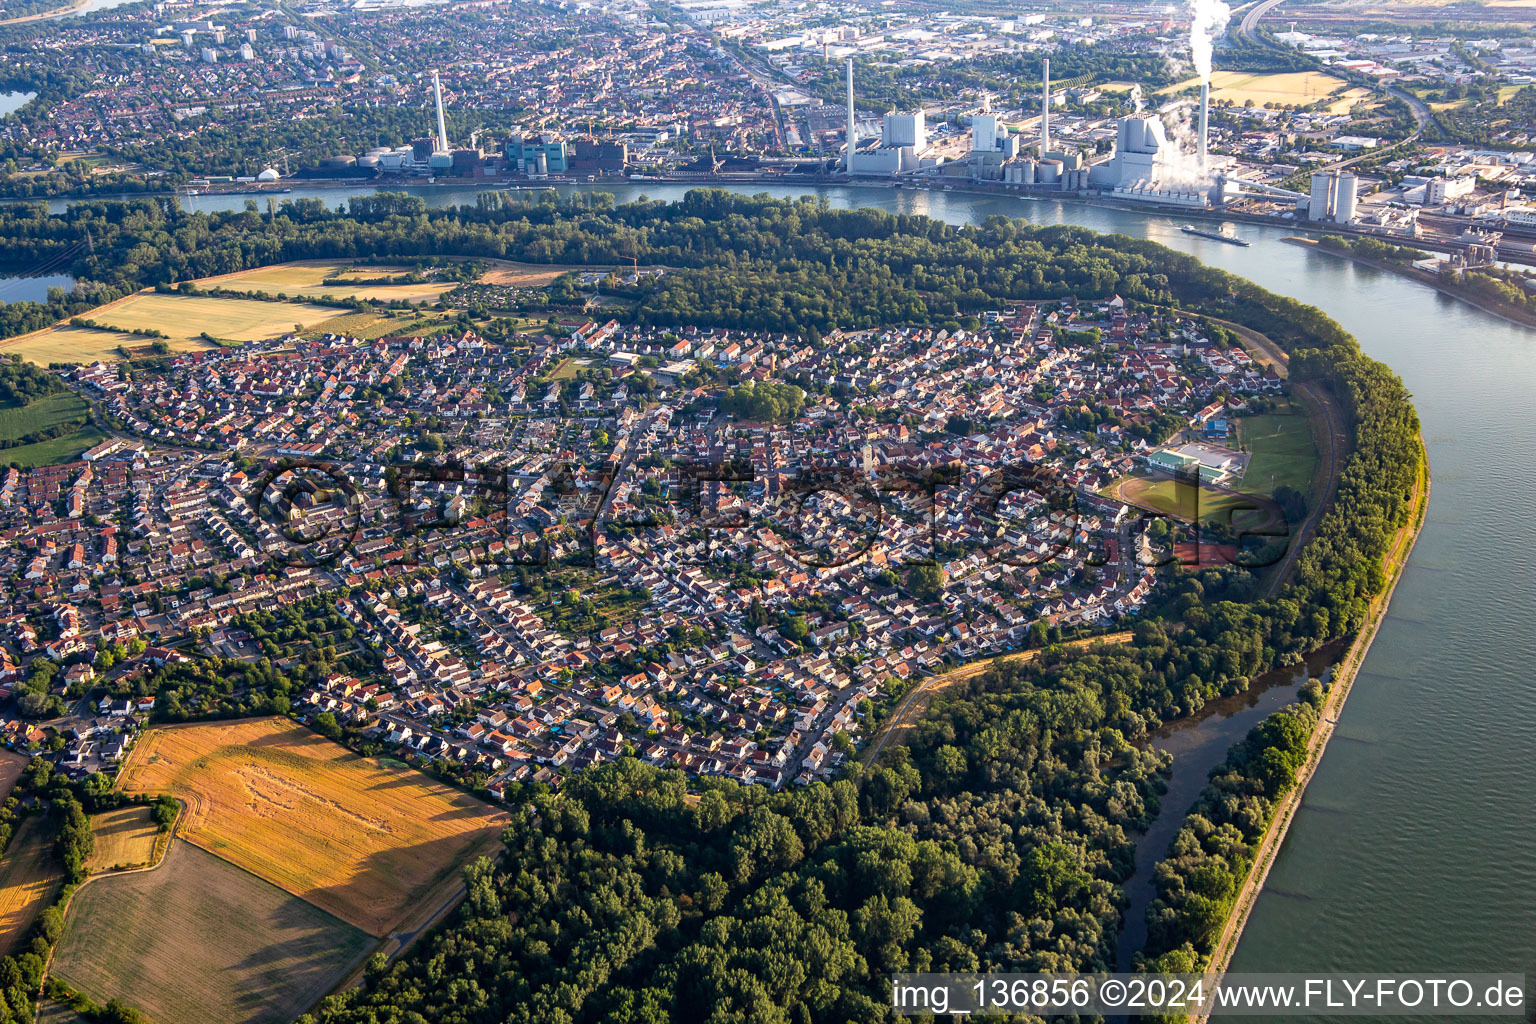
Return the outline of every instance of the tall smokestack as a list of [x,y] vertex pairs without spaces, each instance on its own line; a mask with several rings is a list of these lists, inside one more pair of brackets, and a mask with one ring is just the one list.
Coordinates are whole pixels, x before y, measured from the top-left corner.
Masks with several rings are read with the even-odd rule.
[[1050,84],[1050,69],[1049,58],[1044,58],[1043,62],[1041,132],[1041,158],[1043,159],[1050,148],[1049,117],[1051,101]]
[[851,56],[847,58],[846,72],[847,80],[846,144],[844,168],[846,173],[851,174],[855,144],[854,70],[854,62]]
[[1198,150],[1199,170],[1203,176],[1207,170],[1207,146],[1209,90],[1208,82],[1203,81],[1201,87],[1199,121]]
[[440,150],[447,151],[449,147],[445,121],[442,95],[439,74],[434,70],[434,88],[436,108],[438,135],[438,145]]

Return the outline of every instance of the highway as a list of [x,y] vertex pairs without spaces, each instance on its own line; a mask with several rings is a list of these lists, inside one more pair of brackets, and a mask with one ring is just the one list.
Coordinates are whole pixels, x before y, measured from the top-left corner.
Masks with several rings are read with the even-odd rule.
[[1261,42],[1256,35],[1256,29],[1259,21],[1274,8],[1284,0],[1264,0],[1244,15],[1239,27],[1239,35],[1248,43],[1257,44]]

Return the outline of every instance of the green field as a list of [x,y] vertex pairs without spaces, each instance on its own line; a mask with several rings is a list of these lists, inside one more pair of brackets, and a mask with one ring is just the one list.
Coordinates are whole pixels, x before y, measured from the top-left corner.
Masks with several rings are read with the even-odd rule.
[[12,440],[64,424],[84,425],[87,417],[88,406],[84,400],[73,393],[64,392],[47,396],[23,406],[0,406],[0,441]]
[[365,933],[209,853],[177,839],[158,868],[142,872],[104,876],[82,887],[74,896],[55,956],[54,973],[99,1004],[117,997],[148,1014],[158,1024],[276,1024],[294,1019],[325,994],[375,946]]
[[1313,477],[1320,459],[1309,418],[1293,406],[1283,405],[1276,412],[1239,418],[1236,422],[1240,447],[1252,453],[1250,462],[1238,487],[1246,492],[1269,496],[1280,486],[1290,487],[1304,494],[1311,494]]
[[24,468],[70,462],[76,460],[80,454],[104,440],[106,435],[92,425],[67,436],[26,445],[0,450],[0,465],[8,466],[14,463]]

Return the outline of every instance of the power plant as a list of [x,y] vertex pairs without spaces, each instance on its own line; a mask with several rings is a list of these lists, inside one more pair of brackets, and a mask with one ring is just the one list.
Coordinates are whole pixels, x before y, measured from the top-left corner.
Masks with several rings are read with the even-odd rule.
[[847,115],[844,172],[849,175],[885,176],[917,170],[924,165],[924,154],[929,149],[925,113],[920,109],[909,113],[889,112],[883,116],[879,146],[863,151],[858,150],[854,94],[853,58],[847,60]]

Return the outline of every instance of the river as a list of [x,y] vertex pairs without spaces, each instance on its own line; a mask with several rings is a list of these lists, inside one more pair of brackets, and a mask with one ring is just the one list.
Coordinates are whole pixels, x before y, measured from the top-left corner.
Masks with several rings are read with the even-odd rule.
[[[1536,430],[1520,424],[1536,387],[1536,332],[1517,327],[1413,282],[1279,240],[1294,230],[1280,226],[1236,225],[1249,249],[1182,234],[1178,214],[1121,210],[1068,202],[858,187],[832,187],[821,191],[836,208],[864,205],[967,224],[996,213],[1148,238],[1322,308],[1404,378],[1415,397],[1432,468],[1433,488],[1426,523],[1322,761],[1306,793],[1232,962],[1233,971],[1532,971],[1536,961],[1536,813],[1536,688],[1531,669],[1536,662]],[[687,186],[648,183],[598,187],[623,201],[637,196],[677,199]],[[414,189],[435,205],[472,201],[472,189]],[[193,209],[239,208],[245,197],[202,196],[182,201]],[[1188,779],[1177,779],[1163,812],[1181,816]],[[334,205],[347,189],[295,190]],[[749,186],[740,190],[790,197],[806,188]]]

